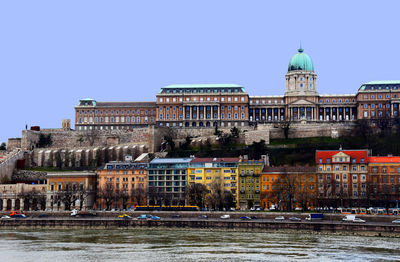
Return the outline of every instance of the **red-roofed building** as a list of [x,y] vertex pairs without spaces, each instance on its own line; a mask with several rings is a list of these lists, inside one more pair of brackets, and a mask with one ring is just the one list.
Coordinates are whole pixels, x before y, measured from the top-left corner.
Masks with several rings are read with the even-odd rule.
[[369,161],[367,148],[360,150],[316,150],[316,158],[318,181],[318,197],[320,206],[336,207],[343,206],[366,206],[367,194],[367,186],[368,164]]
[[399,200],[400,188],[400,156],[387,156],[383,157],[377,156],[379,157],[370,157],[369,162],[368,193],[368,197],[371,206],[379,206],[388,208],[391,207],[396,207]]

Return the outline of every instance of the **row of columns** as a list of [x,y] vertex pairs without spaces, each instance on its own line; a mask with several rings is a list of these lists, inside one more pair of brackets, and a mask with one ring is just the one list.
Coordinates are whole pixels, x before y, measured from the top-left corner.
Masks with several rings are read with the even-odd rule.
[[[284,108],[257,108],[253,108],[252,111],[252,115],[251,113],[249,121],[284,121],[285,119],[285,117]],[[268,114],[268,110],[271,110],[271,114]],[[265,113],[262,113],[262,110],[265,110]],[[259,111],[257,114],[256,111],[258,109]],[[277,110],[277,113],[275,113],[275,110]],[[282,111],[283,109],[283,113]]]
[[[319,114],[319,120],[334,121],[341,121],[345,120],[347,121],[356,119],[355,118],[355,112],[353,112],[353,108],[352,107],[323,107],[319,109],[321,110],[322,108],[322,114]],[[346,108],[348,109],[348,112],[346,112]],[[340,108],[342,111],[342,113],[340,113]],[[327,112],[327,109],[329,109],[329,112]],[[333,109],[335,109],[335,112],[333,112]]]
[[[203,108],[203,116],[204,117],[200,118],[200,106],[194,106],[189,106],[189,118],[186,117],[187,113],[188,113],[186,109],[187,105],[183,107],[184,113],[184,119],[187,120],[199,120],[204,119],[215,120],[219,120],[220,118],[220,107],[218,106],[216,106],[217,108],[217,112],[215,112],[214,108],[215,106],[209,106],[210,108],[209,113],[210,111],[210,118],[207,118],[207,109],[206,111],[207,106],[202,106]],[[193,118],[194,109],[193,108],[195,107],[196,108],[195,110],[196,116],[197,117]],[[214,117],[214,114],[217,113],[217,118]]]
[[[2,209],[0,209],[0,211],[15,210],[24,210],[24,200],[23,198],[4,198],[6,199],[2,199]],[[16,206],[17,199],[19,200],[19,206]]]

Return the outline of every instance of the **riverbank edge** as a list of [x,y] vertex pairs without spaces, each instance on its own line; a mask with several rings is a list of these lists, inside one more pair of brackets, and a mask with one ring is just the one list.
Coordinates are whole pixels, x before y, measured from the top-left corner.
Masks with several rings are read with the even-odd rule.
[[148,229],[155,230],[161,229],[176,230],[203,230],[221,232],[262,232],[269,233],[274,232],[308,234],[338,235],[353,236],[362,236],[400,238],[400,225],[387,225],[355,224],[335,222],[328,223],[320,222],[310,222],[306,223],[286,222],[230,221],[212,220],[160,220],[156,221],[150,220],[134,220],[112,219],[103,220],[101,219],[48,219],[44,220],[34,219],[15,219],[11,220],[0,220],[0,229],[16,230],[23,229],[45,230],[50,229],[87,229],[102,230],[113,229],[136,230]]

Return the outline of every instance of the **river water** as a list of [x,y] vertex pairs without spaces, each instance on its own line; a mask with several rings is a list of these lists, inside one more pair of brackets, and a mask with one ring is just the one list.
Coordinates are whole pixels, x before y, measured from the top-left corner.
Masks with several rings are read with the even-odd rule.
[[390,238],[330,235],[318,235],[303,233],[275,233],[229,232],[198,230],[137,229],[87,230],[49,230],[0,230],[0,261],[50,261],[54,262],[69,261],[169,261],[266,261],[307,260],[320,261],[343,260],[359,261],[374,260],[400,260],[400,239]]

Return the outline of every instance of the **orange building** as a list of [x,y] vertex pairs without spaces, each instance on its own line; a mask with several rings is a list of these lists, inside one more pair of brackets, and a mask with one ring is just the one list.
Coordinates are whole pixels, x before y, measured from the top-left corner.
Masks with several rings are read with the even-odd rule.
[[97,170],[98,178],[97,182],[98,184],[98,189],[97,208],[109,210],[112,209],[125,209],[132,208],[137,205],[145,205],[147,202],[147,169],[148,165],[147,163],[127,162],[111,162],[106,164],[104,168]]
[[93,172],[53,172],[47,174],[47,200],[46,207],[52,210],[91,209],[93,208],[96,192],[96,174]]
[[400,156],[388,156],[386,157],[369,157],[368,175],[367,184],[367,195],[370,202],[370,206],[393,207],[398,206],[399,197],[400,193]]
[[265,166],[262,173],[261,190],[261,199],[262,205],[265,209],[288,210],[293,210],[296,208],[300,208],[304,210],[311,209],[316,206],[316,201],[317,197],[316,192],[316,183],[317,179],[315,169],[315,167],[305,166],[283,166],[275,167]]

